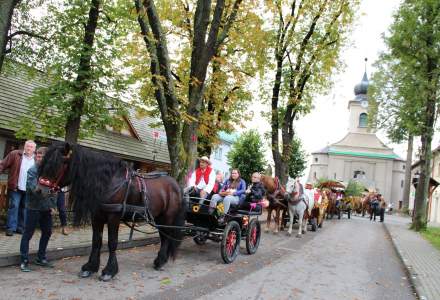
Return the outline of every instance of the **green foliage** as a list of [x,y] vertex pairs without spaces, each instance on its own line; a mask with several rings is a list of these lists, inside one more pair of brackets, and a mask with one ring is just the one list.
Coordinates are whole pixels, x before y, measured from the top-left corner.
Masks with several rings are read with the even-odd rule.
[[421,231],[422,236],[426,239],[435,247],[439,250],[440,250],[440,228],[432,227],[427,227],[425,230]]
[[291,178],[296,178],[302,176],[307,164],[305,151],[302,148],[301,140],[295,137],[292,141],[290,150],[289,165],[288,173]]
[[355,197],[362,196],[363,191],[364,193],[365,188],[362,184],[356,181],[352,180],[350,180],[345,190],[345,194],[347,197],[351,196]]
[[[74,1],[47,1],[43,15],[39,20],[34,20],[29,24],[38,29],[40,34],[45,36],[44,40],[34,41],[30,49],[23,43],[22,51],[17,51],[14,58],[42,71],[46,78],[43,86],[35,90],[33,95],[28,101],[32,116],[41,122],[41,130],[44,135],[49,136],[63,137],[65,133],[65,127],[68,117],[72,115],[72,98],[77,97],[84,97],[85,101],[82,112],[80,137],[92,135],[94,131],[107,125],[114,126],[120,125],[120,118],[116,117],[126,113],[127,102],[121,101],[126,95],[129,82],[122,64],[122,58],[129,28],[126,24],[126,15],[130,12],[130,7],[126,1],[100,1],[98,24],[94,38],[93,48],[89,49],[84,43],[85,29],[92,0],[84,1]],[[87,73],[89,88],[85,89],[78,88],[78,76],[86,75],[79,72],[80,59],[85,52],[91,55],[91,70]],[[22,119],[21,124],[20,135],[32,136],[34,128],[26,126],[30,120]],[[29,49],[34,53],[28,56]]]
[[248,184],[250,182],[251,174],[254,172],[262,172],[265,168],[267,163],[264,158],[263,144],[261,139],[259,135],[256,131],[252,130],[241,135],[234,143],[231,150],[227,155],[229,164],[232,168],[236,168],[240,170],[241,176]]

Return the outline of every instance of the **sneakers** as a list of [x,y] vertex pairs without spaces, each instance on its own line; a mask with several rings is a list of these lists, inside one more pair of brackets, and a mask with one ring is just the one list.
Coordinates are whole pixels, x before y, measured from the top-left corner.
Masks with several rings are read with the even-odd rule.
[[32,270],[29,267],[29,266],[28,262],[22,262],[20,266],[20,270],[23,272],[29,272]]
[[37,258],[34,263],[37,265],[44,267],[52,268],[54,267],[52,263],[51,263],[46,259],[42,259],[42,260],[38,258]]
[[6,229],[6,236],[13,236],[14,235],[13,231],[8,229],[7,231]]

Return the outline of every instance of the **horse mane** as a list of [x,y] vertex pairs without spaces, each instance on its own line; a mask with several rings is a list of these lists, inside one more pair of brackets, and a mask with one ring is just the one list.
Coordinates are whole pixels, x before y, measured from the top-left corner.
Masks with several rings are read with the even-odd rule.
[[97,210],[101,202],[107,200],[106,197],[109,193],[109,188],[113,177],[119,174],[121,178],[126,171],[127,165],[124,161],[106,153],[93,151],[78,145],[74,145],[71,150],[69,170],[69,177],[71,180],[70,194],[71,198],[70,205],[75,213],[74,219],[74,223],[78,225],[88,220],[91,215]]

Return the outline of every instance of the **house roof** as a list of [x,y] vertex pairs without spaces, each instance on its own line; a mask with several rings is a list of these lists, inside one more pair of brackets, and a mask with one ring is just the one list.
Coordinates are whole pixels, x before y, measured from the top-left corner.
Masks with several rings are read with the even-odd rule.
[[[153,129],[148,126],[155,120],[147,117],[138,119],[132,110],[128,118],[129,124],[135,131],[135,137],[127,136],[105,130],[97,130],[93,137],[84,138],[79,141],[81,145],[99,150],[110,152],[125,159],[144,162],[150,162],[155,161],[163,163],[169,163],[169,156],[165,138],[165,140],[159,136],[165,136],[162,128]],[[18,129],[14,123],[23,117],[31,114],[26,99],[32,95],[34,89],[40,87],[44,87],[44,83],[40,82],[35,79],[29,79],[24,72],[17,71],[13,74],[0,74],[0,128],[15,133]],[[36,124],[37,130],[36,135],[42,138],[41,124],[37,119],[31,120]],[[62,140],[59,138],[50,138],[54,140]],[[152,134],[155,130],[160,134]]]

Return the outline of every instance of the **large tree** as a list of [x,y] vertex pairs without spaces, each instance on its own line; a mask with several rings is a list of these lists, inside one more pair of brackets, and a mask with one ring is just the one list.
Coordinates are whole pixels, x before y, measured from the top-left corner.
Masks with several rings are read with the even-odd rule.
[[[126,34],[123,19],[120,14],[130,9],[126,6],[116,4],[118,2],[98,0],[66,1],[48,3],[46,13],[38,23],[48,38],[34,45],[35,56],[29,61],[29,57],[21,57],[23,61],[43,71],[46,81],[45,86],[35,90],[34,95],[28,101],[32,110],[31,114],[41,122],[41,129],[46,136],[64,136],[67,142],[76,143],[80,135],[91,135],[97,128],[102,128],[106,125],[116,125],[120,120],[116,116],[124,111],[125,103],[119,98],[125,89],[125,81],[118,61],[121,57],[123,38]],[[24,119],[18,135],[29,136],[35,131],[35,124],[31,124],[28,119]]]
[[[420,230],[426,227],[427,220],[426,215],[426,206],[431,168],[431,145],[439,103],[440,79],[440,50],[438,46],[440,42],[440,6],[438,0],[406,0],[400,6],[394,17],[394,21],[391,26],[389,35],[386,40],[391,58],[398,66],[398,70],[394,75],[404,79],[404,85],[413,89],[411,97],[403,97],[402,111],[417,109],[417,117],[419,121],[414,128],[421,135],[420,174],[416,190],[413,226],[415,230]],[[407,122],[404,122],[403,130],[408,129]],[[415,124],[410,123],[409,128]]]
[[284,1],[278,0],[269,5],[273,18],[274,34],[273,53],[275,68],[274,80],[272,82],[271,109],[271,136],[272,152],[275,165],[275,174],[284,184],[287,180],[289,155],[294,133],[293,121],[302,113],[310,111],[312,96],[329,88],[331,84],[331,75],[342,65],[339,59],[340,50],[347,38],[353,18],[354,10],[358,5],[359,0],[318,0],[296,0]]
[[410,72],[388,51],[381,54],[378,60],[375,64],[376,69],[372,76],[371,84],[368,91],[370,102],[369,114],[370,118],[369,122],[371,126],[384,130],[391,141],[395,143],[407,142],[407,151],[403,197],[403,208],[408,208],[409,204],[409,197],[411,181],[411,169],[413,149],[413,141],[415,136],[420,136],[420,130],[421,112],[418,107],[413,105],[413,100],[420,96],[418,88],[414,86],[413,78],[414,74]]
[[228,154],[228,162],[231,167],[239,170],[243,179],[248,183],[250,183],[252,172],[262,172],[265,168],[267,163],[264,158],[264,150],[263,143],[258,133],[253,130],[247,132],[242,134],[234,143],[231,150]]
[[[145,44],[150,65],[151,85],[167,137],[168,148],[171,164],[171,173],[182,183],[187,171],[193,164],[197,151],[197,138],[204,101],[209,65],[227,42],[233,25],[236,21],[242,4],[240,0],[231,1],[217,0],[215,4],[208,0],[188,1],[182,2],[187,12],[184,16],[186,40],[180,41],[180,46],[178,51],[168,47],[169,37],[164,25],[168,20],[161,18],[159,11],[173,2],[162,1],[158,9],[154,0],[134,0],[142,37]],[[177,64],[172,64],[185,56],[181,52],[185,50],[190,59]],[[184,46],[187,41],[190,46]]]
[[0,3],[0,72],[1,72],[4,60],[5,55],[7,51],[7,45],[11,38],[9,32],[11,26],[12,16],[15,8],[20,1],[21,0],[2,0]]

